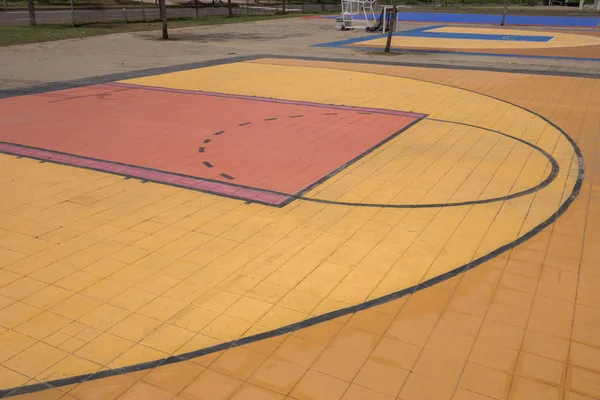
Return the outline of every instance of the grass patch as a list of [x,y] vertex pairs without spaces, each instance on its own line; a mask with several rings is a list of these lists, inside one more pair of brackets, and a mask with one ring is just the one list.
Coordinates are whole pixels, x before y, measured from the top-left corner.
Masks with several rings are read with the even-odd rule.
[[[57,25],[51,24],[34,26],[0,26],[0,46],[16,45],[21,44],[88,37],[116,33],[149,31],[163,29],[160,21],[153,22],[129,22],[99,23],[87,24],[74,27],[67,25]],[[214,16],[195,18],[169,19],[169,29],[198,26],[228,24],[295,17],[299,14],[278,14],[271,16],[238,16],[234,17],[220,16]]]

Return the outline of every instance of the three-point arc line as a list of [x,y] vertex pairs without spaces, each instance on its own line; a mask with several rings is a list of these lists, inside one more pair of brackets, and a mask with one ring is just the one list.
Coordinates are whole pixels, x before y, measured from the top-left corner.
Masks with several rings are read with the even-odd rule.
[[[219,175],[229,180],[234,180],[234,177],[225,173],[222,173]],[[203,164],[208,168],[213,168],[214,166],[209,162],[204,160]],[[218,136],[226,132],[223,130],[214,133],[213,136]],[[237,125],[240,127],[252,124],[252,122],[246,122]],[[199,153],[205,153],[205,147],[199,147],[198,150]],[[304,117],[304,115],[292,115],[288,118],[297,118]],[[268,118],[263,121],[273,121],[278,119],[272,116],[272,118]],[[206,139],[202,142],[206,144],[211,143],[211,139]],[[337,115],[337,113],[326,113],[323,115]],[[372,113],[366,112],[357,112],[360,114],[370,114]]]

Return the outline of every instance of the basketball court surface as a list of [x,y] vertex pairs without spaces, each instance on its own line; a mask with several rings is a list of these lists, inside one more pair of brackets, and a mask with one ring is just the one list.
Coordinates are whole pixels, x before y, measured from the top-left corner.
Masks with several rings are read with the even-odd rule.
[[[0,395],[20,399],[524,399],[600,399],[600,203],[597,153],[600,133],[600,79],[591,77],[335,60],[297,56],[242,57],[87,79],[85,84],[35,86],[18,92],[4,91],[0,104]],[[576,33],[478,28],[434,26],[400,33],[398,47],[465,49],[536,54],[586,49],[592,58],[600,37]],[[382,38],[337,45],[378,48]]]
[[[395,52],[433,52],[444,54],[491,56],[495,57],[504,56],[512,57],[517,56],[535,59],[567,59],[600,62],[600,34],[597,29],[585,29],[570,31],[549,30],[541,27],[527,28],[512,27],[508,28],[494,27],[431,25],[417,28],[405,30],[395,33],[391,43]],[[388,36],[384,34],[363,34],[359,37],[338,41],[324,43],[316,45],[322,47],[337,47],[367,50],[383,50]],[[404,26],[403,21],[399,21],[400,27]]]

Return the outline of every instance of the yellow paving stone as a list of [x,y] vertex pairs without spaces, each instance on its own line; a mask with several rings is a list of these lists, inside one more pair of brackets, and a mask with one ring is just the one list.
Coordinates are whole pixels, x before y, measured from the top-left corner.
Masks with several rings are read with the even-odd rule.
[[11,264],[3,269],[4,270],[18,273],[28,275],[45,267],[53,263],[52,261],[38,257],[34,255],[35,256],[29,256]]
[[209,323],[201,332],[203,334],[212,337],[220,339],[224,341],[234,340],[235,338],[240,337],[253,325],[253,323],[244,319],[233,317],[228,315],[222,314]]
[[221,313],[192,305],[187,307],[175,316],[169,321],[172,324],[193,331],[198,332],[215,319]]
[[30,295],[22,300],[24,303],[43,309],[48,309],[72,296],[74,293],[68,290],[52,285],[48,285],[42,289]]
[[25,384],[30,381],[30,378],[24,375],[4,367],[0,365],[0,384],[4,387],[17,387]]
[[246,297],[252,298],[260,300],[267,302],[271,304],[275,304],[290,290],[287,287],[269,282],[263,281],[258,284],[246,294]]
[[0,248],[0,267],[4,267],[9,265],[26,257],[27,255],[28,254],[23,254],[16,251],[5,249]]
[[21,275],[8,271],[4,270],[0,270],[0,286],[5,286],[21,278]]
[[86,326],[82,324],[84,328],[77,334],[75,336],[76,338],[84,340],[88,342],[89,342],[99,336],[102,332],[102,331],[89,327]]
[[211,337],[201,333],[197,333],[196,335],[191,338],[188,342],[178,349],[178,353],[183,354],[190,352],[197,351],[197,349],[206,348],[217,344],[221,342],[221,340],[213,337]]
[[157,295],[134,287],[130,287],[109,301],[110,304],[117,306],[121,308],[126,309],[133,312],[138,310],[149,303],[158,296]]
[[32,338],[11,330],[8,330],[0,334],[0,350],[2,350],[0,354],[0,361],[3,362],[9,359],[13,356],[21,352],[37,342]]
[[160,321],[135,313],[130,315],[122,321],[117,324],[108,331],[110,333],[135,342],[138,342],[147,336],[162,324]]
[[129,288],[129,286],[109,279],[104,279],[88,287],[81,292],[84,295],[100,301],[108,301],[120,294]]
[[41,340],[45,338],[53,333],[58,331],[70,323],[71,323],[71,320],[49,312],[43,312],[20,325],[14,328],[15,331],[26,335],[36,339]]
[[97,308],[78,319],[78,322],[96,329],[106,331],[131,314],[128,311],[109,304],[102,304]]
[[195,301],[194,300],[194,304],[206,309],[218,312],[222,312],[229,308],[233,304],[242,296],[236,294],[221,290],[214,289],[208,292]]
[[273,305],[259,300],[246,297],[242,297],[228,308],[225,312],[225,314],[233,317],[255,322],[259,320]]
[[101,365],[106,365],[132,347],[135,343],[130,341],[108,333],[102,333],[75,352],[76,355]]
[[75,292],[80,292],[86,288],[99,281],[103,278],[83,271],[77,271],[72,274],[54,283],[58,287]]
[[103,258],[101,256],[91,252],[84,250],[80,250],[70,255],[62,260],[61,261],[63,265],[72,268],[79,270],[84,268]]
[[81,317],[100,306],[101,303],[97,300],[79,294],[75,294],[51,308],[49,311],[74,320]]
[[[81,339],[80,339],[73,337],[69,337],[69,338],[63,341],[57,345],[59,349],[66,351],[70,353],[73,353],[88,343],[87,342]],[[60,332],[55,333],[60,335]]]
[[151,275],[143,281],[136,286],[142,289],[159,295],[176,285],[180,282],[180,280],[160,273],[156,273],[158,274]]
[[109,276],[121,270],[128,265],[124,262],[107,258],[100,258],[99,260],[92,263],[84,267],[83,270],[84,272],[104,278]]
[[38,270],[30,275],[30,277],[39,281],[47,283],[53,283],[61,279],[70,275],[76,270],[61,263],[54,263]]
[[129,265],[119,270],[110,276],[110,279],[117,281],[124,284],[131,285],[135,285],[143,280],[149,276],[152,275],[152,271],[131,265]]
[[0,290],[0,294],[7,297],[17,300],[21,300],[29,295],[42,289],[48,285],[32,278],[24,277],[4,286]]
[[167,356],[168,354],[140,344],[136,344],[125,351],[108,365],[109,368],[118,368],[141,363],[160,359]]
[[166,353],[171,354],[173,353],[184,344],[190,340],[195,334],[193,331],[169,324],[164,324],[158,328],[139,343],[141,344]]
[[177,314],[186,307],[186,303],[166,297],[158,297],[150,302],[145,306],[141,308],[138,312],[143,315],[156,319],[163,321],[167,321],[168,320]]
[[41,309],[31,306],[22,302],[17,301],[0,310],[0,326],[7,328],[13,328],[41,313],[43,313]]
[[7,367],[28,377],[34,377],[46,369],[62,359],[68,356],[68,353],[48,345],[41,342],[34,343],[35,344],[9,359],[3,364]]
[[106,239],[100,241],[93,245],[88,247],[86,250],[97,255],[104,256],[109,256],[115,253],[125,247],[125,245],[121,243],[111,240]]
[[77,375],[80,371],[84,370],[92,372],[95,372],[101,368],[101,365],[93,363],[87,360],[71,354],[66,357],[39,374],[36,378],[42,381],[47,381],[65,378]]

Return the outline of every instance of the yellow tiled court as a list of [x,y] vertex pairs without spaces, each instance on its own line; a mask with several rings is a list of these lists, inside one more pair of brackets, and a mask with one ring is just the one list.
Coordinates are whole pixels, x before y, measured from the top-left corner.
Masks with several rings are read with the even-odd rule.
[[[404,47],[421,48],[451,49],[553,49],[574,47],[595,46],[600,45],[600,37],[590,36],[576,32],[565,32],[522,29],[513,29],[507,30],[499,28],[491,28],[460,26],[444,26],[430,28],[426,32],[441,33],[455,33],[471,35],[507,35],[528,36],[533,35],[546,36],[552,39],[545,41],[489,40],[472,38],[468,40],[453,38],[441,38],[411,37],[395,36],[392,44]],[[360,46],[373,46],[380,47],[385,46],[385,38],[379,38],[359,42],[353,45]]]
[[[127,375],[107,378],[131,384],[98,381],[60,388],[83,400],[95,390],[87,384],[129,390],[129,395],[194,398],[278,398],[411,399],[426,395],[434,399],[524,398],[573,390],[572,399],[600,397],[597,348],[598,299],[593,288],[599,273],[596,179],[592,171],[583,176],[583,159],[589,172],[596,164],[600,86],[594,79],[493,72],[282,59],[258,59],[127,80],[120,83],[171,90],[197,91],[426,114],[422,120],[283,207],[274,207],[100,172],[1,154],[0,235],[0,390],[126,367],[188,353],[279,329],[337,311],[319,325],[283,330],[275,337],[153,369],[142,381]],[[576,300],[576,325],[560,323],[572,317]],[[577,278],[585,267],[586,282]],[[355,308],[366,302],[368,309]]]

